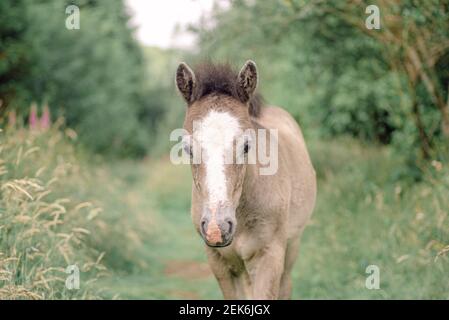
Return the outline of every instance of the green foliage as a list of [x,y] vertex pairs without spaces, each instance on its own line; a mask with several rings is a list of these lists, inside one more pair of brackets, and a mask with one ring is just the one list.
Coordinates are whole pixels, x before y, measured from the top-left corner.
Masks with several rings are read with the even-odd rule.
[[79,30],[66,30],[65,25],[65,8],[68,3],[64,1],[46,1],[32,5],[28,8],[33,12],[33,18],[30,23],[30,37],[33,41],[33,61],[37,62],[34,66],[33,72],[34,76],[30,82],[34,97],[41,101],[46,100],[53,109],[62,112],[69,126],[74,126],[83,141],[96,151],[117,153],[123,155],[142,155],[146,149],[145,132],[139,121],[139,115],[151,107],[146,104],[144,91],[145,79],[142,71],[143,61],[139,47],[133,40],[131,33],[126,24],[128,20],[121,1],[96,2],[82,1],[74,2],[80,7],[81,25]]
[[[439,158],[439,151],[435,146],[443,141],[448,142],[440,130],[444,122],[443,108],[449,108],[435,102],[446,98],[449,80],[446,66],[449,49],[445,44],[449,38],[449,11],[447,1],[436,1],[417,4],[413,1],[384,4],[381,8],[381,30],[369,30],[364,27],[366,16],[364,9],[370,3],[298,1],[235,1],[225,7],[217,6],[212,17],[191,29],[199,35],[201,54],[218,60],[243,61],[249,58],[257,60],[261,75],[261,89],[269,103],[280,105],[290,111],[305,129],[307,136],[318,132],[321,136],[350,135],[365,141],[394,145],[398,152],[404,154],[416,168],[423,158]],[[432,91],[425,80],[427,74],[437,91]],[[423,68],[418,68],[414,62],[414,49]],[[421,132],[426,134],[431,151],[425,149],[425,140]],[[418,104],[418,112],[413,108],[415,97]],[[424,124],[420,129],[417,118]]]
[[[303,298],[368,299],[446,299],[448,295],[448,283],[437,280],[443,278],[449,266],[449,257],[444,254],[449,242],[445,209],[449,205],[446,195],[449,187],[448,172],[442,168],[440,163],[426,173],[422,183],[410,184],[406,181],[397,182],[393,174],[402,164],[402,159],[391,148],[363,146],[348,139],[335,139],[328,142],[310,143],[312,156],[319,178],[318,184],[319,195],[316,210],[302,240],[302,246],[296,270],[297,281],[293,291]],[[366,267],[373,264],[380,268],[380,290],[369,290],[365,289]]]
[[[64,116],[68,125],[76,130],[82,142],[96,152],[125,156],[141,156],[147,152],[157,120],[164,114],[163,101],[157,99],[157,95],[147,90],[148,81],[155,81],[146,77],[144,59],[141,49],[136,42],[128,25],[128,17],[122,0],[104,1],[76,1],[47,0],[43,1],[24,1],[19,9],[12,4],[2,13],[1,18],[14,18],[14,12],[25,17],[26,23],[20,27],[23,35],[13,37],[15,45],[27,48],[26,57],[29,62],[27,78],[21,78],[17,85],[10,76],[5,79],[8,86],[20,86],[26,88],[28,102],[36,101],[40,104],[48,103],[54,116]],[[64,11],[69,4],[76,4],[80,9],[80,29],[70,30],[66,28],[66,19],[70,16]],[[13,51],[14,47],[5,43],[6,50]],[[27,110],[22,109],[22,114],[26,114]]]
[[184,52],[174,49],[162,49],[155,47],[144,47],[144,53],[147,69],[147,73],[151,79],[148,83],[148,92],[152,99],[159,102],[164,108],[162,116],[156,119],[152,118],[152,125],[155,129],[151,139],[151,154],[154,156],[159,156],[168,152],[172,144],[169,140],[170,133],[173,129],[178,128],[182,125],[185,112],[185,105],[183,100],[178,93],[174,83],[174,77],[175,71],[179,63],[183,58]]
[[[155,218],[152,207],[153,203],[146,196],[140,180],[148,169],[142,165],[137,167],[135,162],[105,163],[82,152],[73,146],[74,131],[55,126],[48,131],[43,131],[12,128],[0,135],[0,299],[92,299],[117,296],[117,291],[109,295],[94,283],[104,278],[116,277],[120,274],[152,270],[154,258],[147,246],[154,241]],[[78,265],[80,272],[80,290],[68,290],[65,285],[67,275],[65,271],[68,265]]]
[[15,98],[18,106],[24,101],[19,100],[25,96],[24,82],[30,71],[30,63],[28,53],[29,49],[25,43],[27,18],[25,5],[25,1],[21,0],[6,0],[0,2],[0,111],[3,111]]

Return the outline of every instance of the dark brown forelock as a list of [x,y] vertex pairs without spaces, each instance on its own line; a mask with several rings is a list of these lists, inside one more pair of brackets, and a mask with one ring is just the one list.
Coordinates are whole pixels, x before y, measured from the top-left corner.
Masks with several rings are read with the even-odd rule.
[[[196,79],[196,85],[193,94],[192,102],[196,101],[208,95],[215,93],[227,95],[240,100],[237,91],[237,81],[238,73],[228,64],[216,64],[209,62],[204,62],[195,67],[194,71]],[[263,103],[263,99],[261,95],[257,93],[255,93],[249,102],[249,114],[254,117],[258,117]]]

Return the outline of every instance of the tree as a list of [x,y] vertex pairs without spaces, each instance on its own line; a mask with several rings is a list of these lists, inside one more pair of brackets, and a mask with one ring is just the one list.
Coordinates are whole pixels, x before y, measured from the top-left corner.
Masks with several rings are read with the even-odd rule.
[[19,101],[25,96],[23,83],[24,79],[29,75],[30,67],[28,52],[25,42],[26,32],[26,28],[28,17],[26,13],[24,0],[5,0],[0,2],[0,115],[3,115],[11,102],[15,99]]
[[[41,0],[37,1],[21,1],[19,7],[10,0],[10,9],[0,12],[0,21],[7,22],[15,36],[15,43],[1,42],[9,52],[16,52],[15,47],[25,49],[26,64],[20,59],[9,59],[10,66],[0,89],[11,88],[13,92],[23,90],[26,103],[16,101],[15,108],[21,108],[22,115],[26,116],[29,104],[34,101],[40,105],[49,104],[53,115],[64,117],[68,126],[76,130],[82,143],[97,152],[133,156],[146,154],[154,128],[154,123],[163,113],[162,101],[153,99],[147,91],[148,82],[142,50],[133,37],[133,31],[129,26],[129,18],[122,0],[101,1],[87,0],[68,1],[62,0]],[[69,16],[66,12],[67,5],[76,5],[80,10],[80,29],[66,29],[66,20]],[[16,75],[19,67],[26,71],[23,76]],[[16,20],[16,16],[26,17],[21,20]]]
[[212,19],[191,28],[199,35],[201,50],[207,55],[221,59],[226,58],[230,60],[253,58],[260,62],[262,78],[261,85],[269,98],[289,109],[306,128],[317,128],[323,134],[349,134],[365,140],[384,143],[393,143],[398,150],[410,152],[420,151],[420,158],[425,160],[439,156],[437,152],[440,141],[447,144],[449,124],[448,84],[447,66],[449,58],[449,10],[447,1],[378,1],[381,23],[381,29],[368,29],[365,24],[366,15],[365,10],[371,2],[358,0],[339,2],[312,0],[294,0],[278,2],[241,0],[232,2],[229,6],[216,7]]

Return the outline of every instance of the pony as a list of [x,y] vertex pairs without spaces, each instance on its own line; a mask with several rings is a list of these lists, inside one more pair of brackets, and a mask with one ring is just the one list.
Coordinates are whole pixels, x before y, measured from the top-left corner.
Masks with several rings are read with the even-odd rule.
[[[183,62],[177,68],[175,78],[176,87],[187,104],[184,122],[183,151],[191,157],[192,184],[191,207],[191,217],[196,230],[203,239],[210,267],[217,280],[225,299],[291,299],[291,272],[298,254],[301,235],[314,209],[317,190],[315,172],[300,128],[292,116],[282,108],[265,105],[260,94],[256,93],[258,74],[256,63],[249,59],[237,73],[229,64],[215,64],[211,62],[203,62],[193,69]],[[273,171],[263,172],[267,167],[266,161],[262,161],[263,146],[273,146],[268,152]]]

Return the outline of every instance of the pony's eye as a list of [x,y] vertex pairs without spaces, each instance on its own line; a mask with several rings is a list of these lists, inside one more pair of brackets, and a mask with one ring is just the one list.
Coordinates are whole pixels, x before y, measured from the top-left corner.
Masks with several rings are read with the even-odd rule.
[[191,156],[193,156],[193,153],[191,145],[187,143],[185,143],[183,147],[184,151]]
[[250,148],[249,142],[247,141],[246,140],[244,144],[244,148],[243,150],[245,154],[247,154]]

